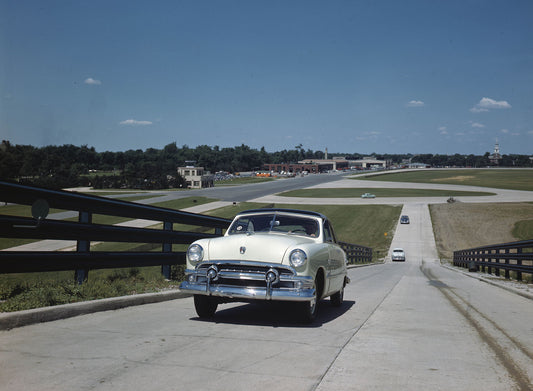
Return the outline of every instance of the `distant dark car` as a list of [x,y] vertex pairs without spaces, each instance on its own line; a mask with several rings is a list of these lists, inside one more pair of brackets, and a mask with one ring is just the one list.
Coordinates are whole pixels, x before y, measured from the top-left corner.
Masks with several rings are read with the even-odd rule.
[[403,224],[408,224],[410,223],[410,219],[409,218],[407,215],[402,215],[400,219],[400,223]]

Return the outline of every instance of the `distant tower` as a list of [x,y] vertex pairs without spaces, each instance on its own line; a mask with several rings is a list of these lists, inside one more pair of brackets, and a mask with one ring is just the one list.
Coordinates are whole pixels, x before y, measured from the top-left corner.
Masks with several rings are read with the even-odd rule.
[[325,151],[325,160],[329,159],[328,158],[328,150],[326,146]]
[[498,165],[500,160],[502,159],[500,152],[499,144],[500,143],[496,142],[494,147],[494,151],[492,155],[489,156],[489,159],[491,163]]

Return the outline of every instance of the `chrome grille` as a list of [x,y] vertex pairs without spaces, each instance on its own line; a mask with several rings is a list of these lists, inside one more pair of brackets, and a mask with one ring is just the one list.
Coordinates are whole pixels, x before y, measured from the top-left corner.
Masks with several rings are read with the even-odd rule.
[[246,287],[266,287],[266,281],[265,277],[267,272],[272,269],[276,269],[280,277],[280,281],[275,284],[278,288],[293,288],[293,283],[292,279],[296,274],[291,268],[273,264],[260,264],[221,262],[207,262],[201,264],[197,267],[198,277],[198,282],[202,282],[206,278],[207,270],[214,265],[218,271],[218,277],[210,283],[213,285],[224,285]]

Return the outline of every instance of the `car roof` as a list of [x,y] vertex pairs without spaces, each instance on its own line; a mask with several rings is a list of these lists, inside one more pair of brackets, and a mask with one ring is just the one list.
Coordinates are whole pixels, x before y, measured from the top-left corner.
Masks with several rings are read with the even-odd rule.
[[284,213],[289,213],[302,214],[320,218],[323,220],[327,220],[326,216],[320,213],[312,211],[304,210],[293,209],[275,208],[262,208],[260,209],[252,209],[243,211],[237,214],[238,215],[250,214],[261,213],[277,213],[275,212]]

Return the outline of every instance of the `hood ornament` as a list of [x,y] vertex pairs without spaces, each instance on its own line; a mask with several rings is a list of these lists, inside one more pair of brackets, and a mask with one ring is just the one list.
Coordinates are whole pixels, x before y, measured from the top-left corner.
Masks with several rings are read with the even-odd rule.
[[246,252],[246,248],[247,247],[241,246],[239,250],[240,252],[240,254],[244,254]]

